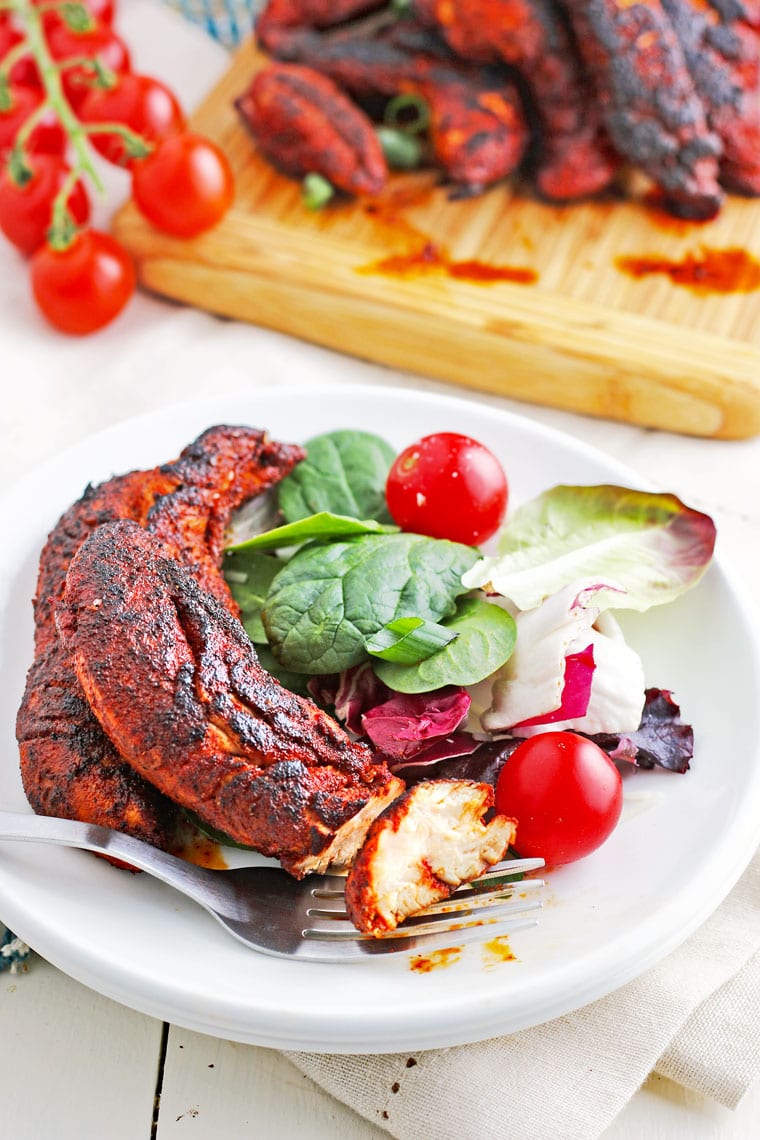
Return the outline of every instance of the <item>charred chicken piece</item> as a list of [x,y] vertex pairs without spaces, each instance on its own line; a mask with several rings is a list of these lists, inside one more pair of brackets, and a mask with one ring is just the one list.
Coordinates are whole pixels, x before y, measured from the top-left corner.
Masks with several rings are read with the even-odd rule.
[[760,35],[743,20],[723,18],[713,9],[696,0],[663,0],[663,5],[675,28],[698,93],[704,104],[709,124],[720,139],[723,151],[720,163],[720,181],[726,188],[748,195],[760,195]]
[[278,859],[296,876],[351,862],[372,819],[403,790],[402,782],[376,761],[366,744],[354,743],[335,721],[311,702],[291,694],[261,667],[243,626],[172,557],[161,542],[134,523],[125,521],[102,525],[82,546],[69,567],[63,602],[57,610],[57,625],[90,706],[121,755],[144,778],[172,799],[237,841]]
[[662,190],[672,210],[684,218],[703,219],[716,215],[724,198],[718,182],[718,162],[721,152],[720,140],[710,128],[678,38],[660,0],[563,0],[571,16],[580,49],[594,81],[606,126],[616,149],[652,178]]
[[81,499],[70,507],[52,530],[41,556],[35,603],[35,660],[29,672],[16,726],[23,786],[31,806],[38,814],[59,815],[124,830],[157,846],[172,845],[178,812],[176,806],[142,778],[121,758],[93,715],[53,623],[54,608],[62,597],[68,565],[85,539],[104,522],[127,517],[159,533],[175,555],[188,564],[192,573],[234,613],[238,611],[219,569],[224,533],[233,510],[286,475],[303,454],[299,447],[274,443],[260,430],[221,426],[211,428],[185,449],[176,461],[147,471],[135,471],[87,489]]
[[245,93],[234,103],[242,120],[251,133],[260,151],[276,166],[289,176],[300,178],[311,172],[319,172],[336,187],[352,195],[370,195],[381,191],[387,177],[387,169],[381,146],[369,118],[328,78],[309,68],[293,64],[275,63],[257,72]]
[[84,539],[102,523],[127,517],[158,533],[172,548],[176,557],[192,567],[202,586],[217,594],[227,607],[237,614],[237,608],[220,571],[225,531],[236,508],[282,479],[305,454],[299,446],[272,442],[265,432],[251,428],[221,425],[210,428],[184,449],[176,460],[156,468],[119,475],[90,488],[63,514],[49,536],[41,554],[35,600],[35,647],[41,649],[57,639],[52,618],[54,606],[62,593],[68,565]]
[[407,917],[438,901],[448,898],[459,886],[476,878],[503,858],[516,833],[516,821],[498,814],[485,825],[482,819],[495,800],[491,785],[460,779],[420,782],[394,802],[374,821],[347,877],[345,892],[347,913],[361,932],[377,935],[394,929]]
[[534,175],[537,191],[550,200],[567,201],[597,194],[611,185],[620,164],[604,130],[569,31],[551,0],[471,0],[466,4],[453,4],[448,0],[415,0],[413,11],[420,20],[437,29],[457,55],[471,63],[505,63],[516,71],[531,95],[530,103],[540,137]]
[[69,656],[58,640],[37,654],[28,675],[26,689],[17,722],[22,782],[31,807],[38,814],[78,819],[123,831],[155,846],[165,848],[172,846],[177,829],[178,808],[140,776],[124,761],[100,727],[74,674]]
[[430,30],[415,25],[403,36],[392,27],[371,38],[354,37],[330,38],[308,31],[295,33],[278,44],[279,57],[295,61],[327,76],[357,99],[389,98],[399,94],[419,94],[430,107],[429,139],[435,156],[451,181],[472,193],[512,175],[522,161],[529,137],[520,99],[513,83],[497,69],[473,68],[435,54],[419,51],[421,43],[431,48]]

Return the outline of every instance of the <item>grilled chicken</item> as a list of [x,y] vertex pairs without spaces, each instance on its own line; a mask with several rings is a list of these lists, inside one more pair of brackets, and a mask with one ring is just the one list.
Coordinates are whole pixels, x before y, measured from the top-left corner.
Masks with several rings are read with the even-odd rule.
[[62,596],[68,565],[87,536],[106,521],[128,517],[160,535],[175,557],[189,566],[203,587],[217,596],[234,614],[238,611],[220,571],[224,533],[233,510],[286,475],[303,454],[299,447],[272,442],[263,431],[219,425],[206,431],[173,462],[151,470],[130,472],[91,488],[65,512],[50,535],[41,556],[35,603],[35,656],[17,718],[22,780],[29,803],[37,813],[75,818],[123,830],[157,846],[172,846],[179,809],[125,763],[94,717],[54,625],[54,608]]
[[503,858],[516,833],[516,821],[500,814],[484,825],[483,816],[493,805],[494,795],[492,786],[461,779],[427,781],[416,785],[393,803],[374,821],[347,878],[345,892],[347,913],[360,931],[376,935],[393,929],[406,918],[433,903],[447,898],[461,885],[477,877]]
[[91,708],[119,752],[143,778],[234,840],[276,858],[295,876],[351,862],[372,819],[404,788],[362,743],[354,743],[335,721],[314,704],[287,691],[261,667],[243,625],[193,579],[162,542],[134,523],[123,521],[100,526],[82,546],[69,567],[63,601],[57,611],[58,628]]

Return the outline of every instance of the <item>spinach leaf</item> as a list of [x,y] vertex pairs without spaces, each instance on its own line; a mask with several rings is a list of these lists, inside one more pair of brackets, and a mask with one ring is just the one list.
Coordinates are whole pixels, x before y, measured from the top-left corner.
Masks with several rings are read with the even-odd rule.
[[261,615],[271,648],[282,665],[295,671],[317,674],[339,672],[366,659],[365,639],[398,617],[414,616],[436,622],[455,611],[457,597],[465,591],[460,576],[477,561],[477,551],[464,545],[411,534],[366,535],[340,542],[308,546],[296,553],[274,579]]
[[394,449],[381,438],[367,432],[343,429],[315,437],[305,443],[307,456],[278,486],[279,507],[288,523],[323,511],[360,519],[375,519],[381,522],[391,522],[385,499],[385,484],[388,472],[395,457]]
[[261,533],[229,548],[230,551],[240,553],[245,551],[278,549],[282,547],[299,545],[307,541],[314,540],[326,541],[368,533],[395,533],[399,528],[395,526],[382,524],[373,519],[363,520],[323,511],[291,523],[286,524]]
[[446,629],[459,635],[447,645],[419,663],[408,665],[379,660],[373,665],[377,676],[390,688],[403,693],[419,693],[431,691],[447,685],[467,686],[481,681],[501,666],[513,654],[516,638],[516,623],[507,611],[496,605],[477,598],[469,597],[460,600],[455,615],[442,623]]
[[256,644],[265,644],[267,640],[260,616],[261,609],[272,581],[283,565],[280,559],[256,550],[247,550],[243,543],[240,549],[236,549],[226,554],[223,566],[224,575],[233,597],[241,611],[241,619],[250,639]]
[[429,657],[455,638],[458,635],[440,624],[427,621],[418,617],[401,617],[390,622],[376,633],[365,639],[365,647],[370,655],[394,662],[405,664],[415,664]]

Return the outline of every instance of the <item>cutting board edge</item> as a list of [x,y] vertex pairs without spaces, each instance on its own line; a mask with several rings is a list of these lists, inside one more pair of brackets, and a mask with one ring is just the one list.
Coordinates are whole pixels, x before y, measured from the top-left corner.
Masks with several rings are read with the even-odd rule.
[[[457,322],[455,313],[426,313],[405,304],[400,290],[395,308],[389,298],[350,295],[330,285],[317,292],[300,282],[188,260],[186,244],[165,240],[154,253],[139,258],[138,275],[148,290],[220,315],[257,324],[364,360],[529,403],[690,435],[720,439],[745,439],[760,433],[760,350],[749,344],[685,330],[635,315],[570,303],[573,314],[587,312],[597,334],[595,352],[582,337],[577,352],[561,342],[565,326],[543,297],[533,316],[538,323],[523,340],[518,334],[522,321],[509,319],[476,329]],[[134,238],[135,217],[128,208],[114,232],[126,229]],[[616,346],[620,337],[632,345],[623,360]],[[687,363],[683,370],[673,366],[683,347]],[[542,314],[552,312],[551,328],[541,325]],[[696,375],[680,377],[692,360]],[[666,352],[651,349],[665,341]],[[636,338],[630,337],[629,324],[636,328]],[[732,369],[739,371],[745,382],[738,381]]]

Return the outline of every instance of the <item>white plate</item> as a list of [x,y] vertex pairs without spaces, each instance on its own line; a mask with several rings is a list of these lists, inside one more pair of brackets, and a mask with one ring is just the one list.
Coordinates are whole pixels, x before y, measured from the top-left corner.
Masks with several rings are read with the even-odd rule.
[[[760,840],[760,769],[758,709],[760,658],[747,611],[722,568],[713,564],[698,588],[677,602],[624,621],[627,636],[643,656],[648,684],[672,689],[696,735],[695,757],[689,774],[632,771],[625,780],[626,808],[622,822],[608,843],[590,858],[550,874],[550,897],[538,927],[511,937],[516,960],[490,964],[481,946],[467,946],[454,964],[423,974],[411,970],[406,957],[370,960],[353,966],[300,964],[266,957],[243,948],[198,907],[148,877],[127,875],[79,851],[0,843],[0,917],[53,964],[92,988],[150,1015],[210,1034],[268,1047],[339,1052],[381,1052],[446,1046],[479,1040],[544,1022],[604,995],[638,975],[679,944],[719,903],[743,870]],[[447,429],[468,432],[500,454],[509,477],[513,504],[559,482],[640,482],[634,473],[572,440],[526,420],[457,399],[415,393],[340,386],[335,388],[273,389],[245,398],[213,400],[134,420],[90,439],[16,487],[3,503],[3,576],[0,580],[0,713],[3,735],[0,802],[6,809],[25,810],[13,727],[32,644],[31,602],[39,550],[51,525],[90,480],[168,459],[204,428],[219,421],[267,427],[275,437],[299,440],[331,428],[353,426],[377,431],[399,447],[428,432]]]

